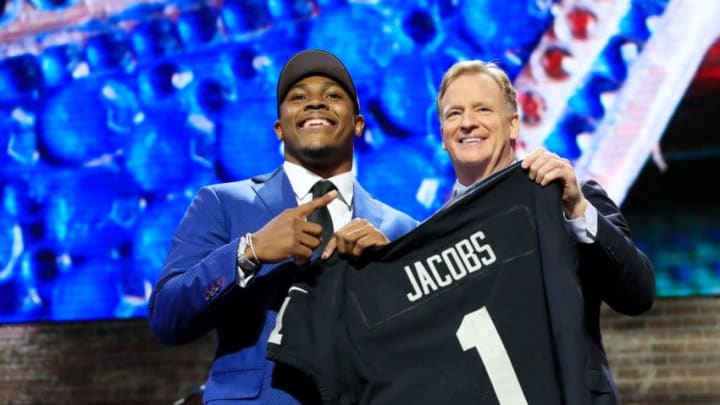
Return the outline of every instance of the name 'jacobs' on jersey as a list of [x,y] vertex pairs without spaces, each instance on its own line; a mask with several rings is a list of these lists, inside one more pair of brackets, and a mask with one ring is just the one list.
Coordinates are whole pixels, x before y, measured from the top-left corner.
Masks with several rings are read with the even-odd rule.
[[404,266],[405,273],[411,286],[411,291],[406,296],[408,301],[412,302],[450,285],[466,276],[494,263],[497,259],[492,247],[485,240],[484,231],[478,230],[466,238],[462,239],[438,253]]

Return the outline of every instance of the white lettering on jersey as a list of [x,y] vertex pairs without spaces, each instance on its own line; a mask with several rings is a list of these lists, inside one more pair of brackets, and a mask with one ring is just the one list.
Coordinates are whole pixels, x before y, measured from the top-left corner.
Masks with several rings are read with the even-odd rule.
[[411,287],[411,291],[406,296],[409,301],[413,302],[442,288],[446,287],[470,274],[479,270],[485,266],[493,264],[497,259],[492,247],[486,243],[481,243],[485,238],[483,231],[477,231],[468,238],[459,241],[439,254],[434,254],[423,260],[417,261],[403,267]]
[[269,336],[268,341],[269,342],[277,345],[281,345],[282,341],[282,331],[283,317],[286,309],[288,305],[293,291],[298,291],[307,295],[308,291],[296,286],[291,286],[288,291],[288,294],[285,299],[277,315],[275,325]]

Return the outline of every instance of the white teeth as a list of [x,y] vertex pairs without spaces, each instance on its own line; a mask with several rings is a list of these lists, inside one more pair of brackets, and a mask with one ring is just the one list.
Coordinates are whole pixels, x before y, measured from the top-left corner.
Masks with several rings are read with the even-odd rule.
[[481,138],[465,138],[460,141],[460,143],[476,143],[481,142]]
[[302,127],[305,128],[311,126],[330,126],[331,124],[328,120],[324,119],[315,118],[313,119],[309,119],[302,124]]

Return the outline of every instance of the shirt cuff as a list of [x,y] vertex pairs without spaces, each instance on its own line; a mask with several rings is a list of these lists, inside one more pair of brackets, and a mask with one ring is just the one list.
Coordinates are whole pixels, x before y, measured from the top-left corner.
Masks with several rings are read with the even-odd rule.
[[255,273],[250,274],[246,277],[243,271],[240,267],[241,266],[237,265],[236,269],[238,273],[238,285],[243,288],[247,286],[254,277]]
[[567,227],[573,240],[578,242],[588,244],[594,243],[596,239],[598,222],[597,218],[598,214],[597,210],[589,201],[584,216],[574,219],[568,219],[563,212],[563,216]]

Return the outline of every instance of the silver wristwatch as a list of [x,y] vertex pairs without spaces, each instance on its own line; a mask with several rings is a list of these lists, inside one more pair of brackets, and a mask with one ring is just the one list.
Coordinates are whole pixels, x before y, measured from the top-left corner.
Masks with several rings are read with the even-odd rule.
[[248,245],[248,240],[244,235],[240,240],[238,248],[237,257],[237,264],[240,269],[247,278],[254,273],[261,265],[253,261],[245,255]]

